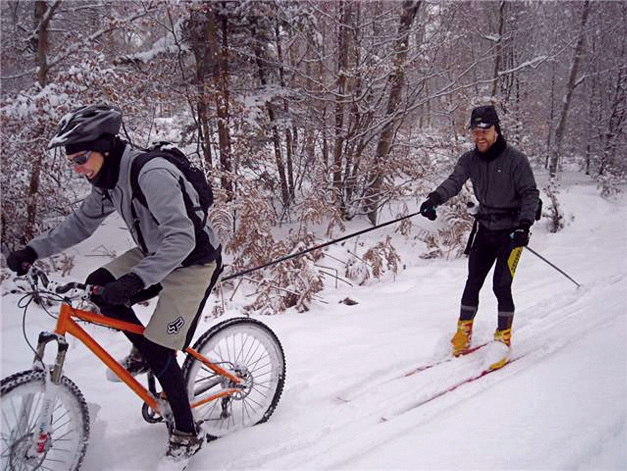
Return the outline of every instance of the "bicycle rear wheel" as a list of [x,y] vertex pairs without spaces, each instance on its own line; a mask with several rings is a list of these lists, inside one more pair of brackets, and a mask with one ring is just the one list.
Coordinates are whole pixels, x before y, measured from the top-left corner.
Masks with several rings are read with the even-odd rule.
[[[233,431],[267,421],[275,410],[283,390],[285,378],[285,361],[283,349],[276,335],[261,322],[247,318],[233,318],[217,324],[199,338],[193,348],[205,357],[236,376],[244,378],[244,388],[240,392],[204,404],[194,409],[194,414],[197,419],[201,419],[210,439],[220,437]],[[230,380],[218,375],[189,354],[182,366],[191,403],[218,393],[233,386]]]
[[79,470],[84,457],[89,437],[89,415],[85,400],[77,386],[64,375],[61,380],[52,414],[51,430],[44,453],[35,457],[29,457],[27,453],[31,446],[32,438],[43,403],[45,388],[45,375],[43,371],[28,370],[15,374],[1,380],[0,393],[2,421],[0,445],[0,458],[3,470]]

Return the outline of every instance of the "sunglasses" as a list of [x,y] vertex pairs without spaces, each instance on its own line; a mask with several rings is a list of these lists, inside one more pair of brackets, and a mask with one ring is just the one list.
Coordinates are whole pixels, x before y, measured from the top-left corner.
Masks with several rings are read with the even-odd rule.
[[478,127],[472,128],[471,131],[470,131],[473,136],[483,136],[487,135],[492,127],[491,125],[490,127],[486,128],[482,128]]
[[90,158],[93,151],[86,151],[74,157],[68,159],[68,162],[72,164],[80,165],[84,165]]

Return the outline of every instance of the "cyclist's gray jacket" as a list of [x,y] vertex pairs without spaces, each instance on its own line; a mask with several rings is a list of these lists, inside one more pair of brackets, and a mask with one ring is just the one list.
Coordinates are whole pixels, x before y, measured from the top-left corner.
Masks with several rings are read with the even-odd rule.
[[539,194],[531,167],[527,158],[522,152],[507,144],[504,150],[497,156],[491,159],[482,156],[474,150],[467,152],[461,156],[453,172],[435,191],[445,201],[458,194],[466,181],[470,178],[473,185],[475,196],[480,203],[479,212],[477,218],[482,226],[492,230],[516,228],[522,219],[533,224],[539,202]]
[[[88,238],[110,214],[117,210],[125,222],[136,244],[140,246],[132,215],[131,204],[134,205],[140,229],[147,250],[146,257],[131,271],[140,277],[146,286],[158,283],[181,264],[194,249],[196,244],[194,225],[188,215],[180,185],[182,174],[174,165],[162,158],[153,158],[143,165],[139,174],[138,182],[148,204],[148,209],[136,199],[131,203],[131,191],[130,172],[132,160],[142,152],[133,150],[127,145],[121,158],[118,181],[113,189],[106,191],[94,186],[91,192],[82,203],[61,225],[34,239],[28,245],[42,258],[58,253]],[[204,229],[213,248],[218,249],[220,242],[208,222]],[[196,207],[198,205],[198,195],[191,184],[184,177],[185,190]]]

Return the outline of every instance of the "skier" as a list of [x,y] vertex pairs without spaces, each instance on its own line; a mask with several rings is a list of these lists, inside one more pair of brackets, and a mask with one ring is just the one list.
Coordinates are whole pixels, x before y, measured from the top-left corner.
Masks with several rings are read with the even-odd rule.
[[503,136],[496,110],[492,105],[472,109],[470,127],[476,148],[461,155],[452,174],[430,194],[420,207],[420,214],[431,220],[436,220],[436,208],[459,193],[466,181],[470,178],[474,189],[474,193],[480,204],[476,219],[476,235],[474,228],[469,241],[469,254],[468,275],[461,301],[457,330],[451,341],[454,356],[460,356],[470,347],[472,334],[473,322],[478,310],[480,290],[489,271],[496,262],[493,278],[493,290],[498,302],[498,325],[486,356],[486,361],[490,370],[499,368],[508,363],[511,349],[511,331],[515,308],[511,288],[517,262],[523,247],[529,243],[530,228],[534,222],[539,203],[539,194],[531,167],[525,154],[508,144]]
[[[182,372],[176,358],[176,350],[183,350],[190,342],[207,298],[221,271],[221,248],[219,240],[208,223],[196,230],[186,205],[186,199],[198,207],[198,194],[177,167],[163,158],[153,158],[141,168],[137,182],[147,201],[147,207],[132,198],[131,163],[145,152],[134,150],[118,136],[123,115],[118,108],[104,105],[92,105],[79,108],[62,119],[49,147],[65,147],[68,162],[76,173],[84,175],[91,185],[91,192],[77,209],[56,228],[30,241],[26,247],[11,253],[7,260],[7,265],[21,276],[37,258],[50,256],[77,244],[92,235],[108,215],[118,211],[138,246],[132,249],[90,274],[85,282],[105,287],[102,294],[92,296],[104,315],[141,325],[130,304],[159,294],[159,300],[143,335],[126,333],[133,346],[132,353],[120,362],[133,375],[144,373],[150,368],[161,384],[169,402],[174,422],[165,456],[174,460],[191,456],[201,448],[205,437],[193,419]],[[107,377],[113,381],[120,380],[108,370]]]

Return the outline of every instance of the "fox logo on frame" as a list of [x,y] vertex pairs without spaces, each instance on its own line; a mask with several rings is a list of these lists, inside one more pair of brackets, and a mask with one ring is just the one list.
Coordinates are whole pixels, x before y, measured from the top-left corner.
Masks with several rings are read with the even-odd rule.
[[167,333],[173,335],[178,334],[181,329],[184,325],[185,324],[185,320],[180,316],[179,317],[167,325]]

